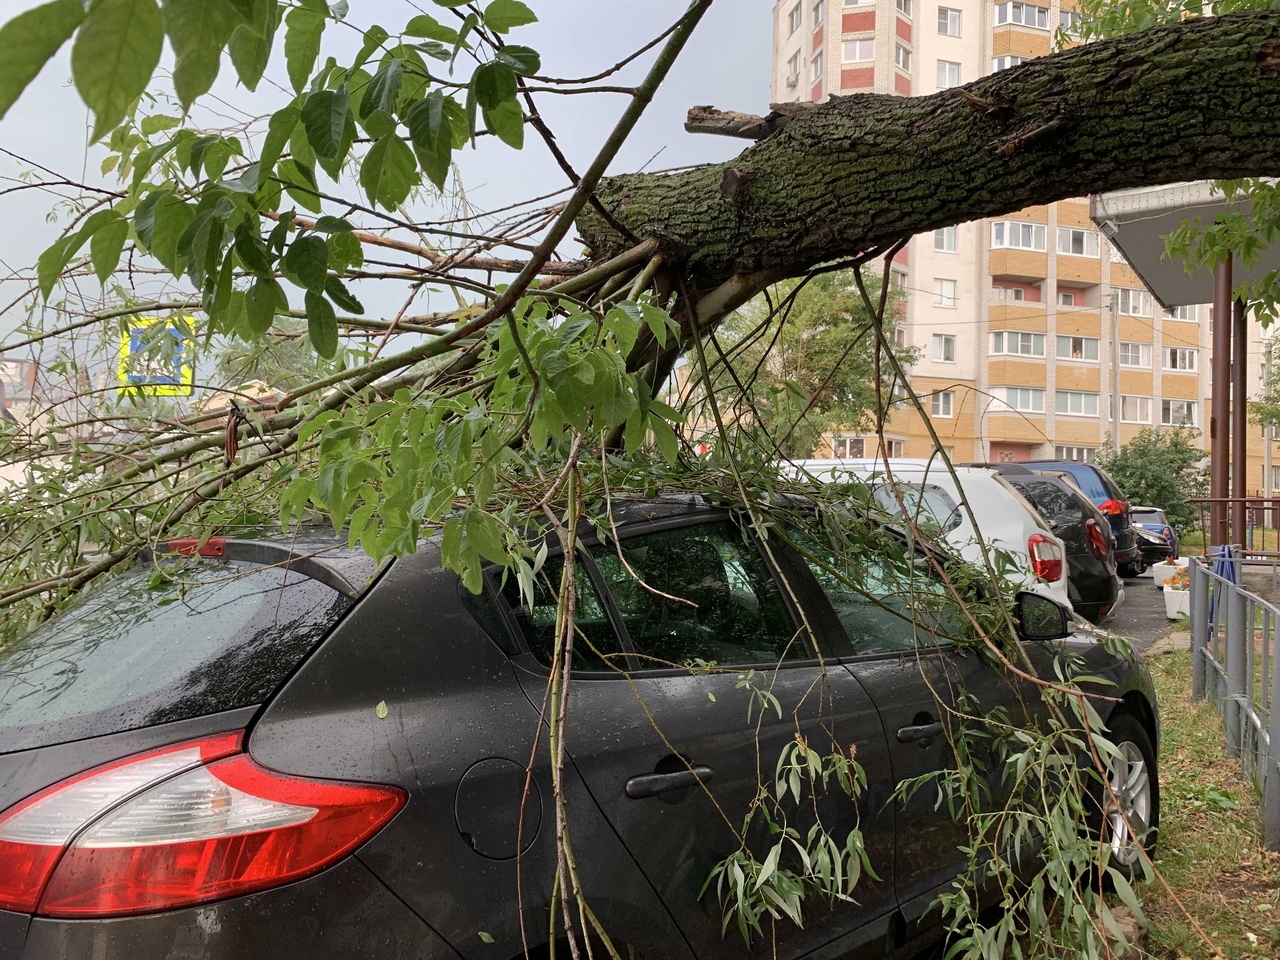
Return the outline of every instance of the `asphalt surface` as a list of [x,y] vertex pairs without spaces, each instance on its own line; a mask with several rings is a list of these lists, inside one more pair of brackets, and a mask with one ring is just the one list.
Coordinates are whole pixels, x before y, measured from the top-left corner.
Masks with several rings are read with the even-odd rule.
[[1113,621],[1106,625],[1107,629],[1131,639],[1136,650],[1142,652],[1167,636],[1175,622],[1166,618],[1162,591],[1155,589],[1152,573],[1148,571],[1139,577],[1124,580],[1125,597],[1123,605]]

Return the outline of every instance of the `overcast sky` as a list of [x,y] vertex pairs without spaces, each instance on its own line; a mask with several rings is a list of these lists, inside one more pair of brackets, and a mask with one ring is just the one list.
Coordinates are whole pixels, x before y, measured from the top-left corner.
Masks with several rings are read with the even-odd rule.
[[[682,125],[687,107],[701,103],[751,112],[762,112],[768,104],[771,0],[718,0],[703,20],[669,78],[613,166],[613,173],[727,159],[745,146],[739,141],[685,134]],[[670,24],[686,6],[686,0],[649,0],[640,4],[613,0],[528,0],[542,22],[516,31],[512,38],[541,52],[545,75],[588,76],[613,64]],[[73,178],[98,182],[103,149],[85,147],[89,114],[70,83],[69,45],[55,58],[0,123],[0,147]],[[567,182],[539,139],[531,134],[519,154],[493,142],[457,157],[470,201],[488,209],[561,188]],[[561,97],[543,95],[539,104],[565,153],[579,170],[586,166],[625,105],[625,97],[604,95]],[[54,201],[46,194],[33,190],[0,196],[0,275],[29,265],[56,235],[56,226],[45,221]],[[253,95],[234,84],[234,73],[224,59],[223,75],[213,92],[230,106],[261,116],[281,107],[288,95],[265,81]],[[350,0],[352,24],[380,23],[393,31],[419,10],[440,13],[426,0]],[[355,32],[331,26],[326,35],[325,54],[351,50]],[[0,177],[13,178],[32,167],[0,154]],[[3,19],[44,0],[2,0]],[[278,37],[269,78],[283,78],[283,58]],[[621,80],[635,83],[652,58],[649,54]],[[18,318],[0,316],[0,334],[12,329]],[[4,304],[14,295],[13,284],[0,282]]]

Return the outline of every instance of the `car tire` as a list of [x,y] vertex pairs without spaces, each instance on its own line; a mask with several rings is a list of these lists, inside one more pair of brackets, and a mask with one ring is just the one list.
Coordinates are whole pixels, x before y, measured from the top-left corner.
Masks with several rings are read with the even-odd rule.
[[[1146,858],[1154,858],[1159,830],[1160,798],[1157,760],[1151,738],[1141,721],[1131,713],[1117,713],[1110,719],[1105,737],[1116,748],[1119,757],[1105,759],[1107,786],[1095,781],[1093,790],[1095,807],[1090,826],[1092,835],[1111,846],[1109,864],[1130,880],[1144,876]],[[1135,843],[1135,833],[1141,834],[1140,843]]]
[[1139,560],[1121,566],[1118,571],[1121,577],[1127,579],[1132,579],[1141,575],[1148,568],[1143,561]]

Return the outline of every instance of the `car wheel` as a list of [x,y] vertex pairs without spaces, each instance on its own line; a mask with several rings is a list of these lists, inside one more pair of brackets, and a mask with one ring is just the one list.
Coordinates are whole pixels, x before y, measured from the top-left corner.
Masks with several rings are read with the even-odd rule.
[[1148,732],[1135,716],[1126,713],[1111,717],[1106,738],[1116,748],[1117,756],[1107,759],[1106,788],[1098,783],[1100,822],[1095,823],[1102,841],[1110,847],[1110,863],[1129,879],[1143,876],[1143,849],[1148,857],[1154,857],[1159,827],[1159,782],[1156,756]]
[[1123,578],[1130,579],[1138,577],[1147,569],[1147,565],[1143,561],[1139,560],[1128,564],[1122,565],[1119,572]]

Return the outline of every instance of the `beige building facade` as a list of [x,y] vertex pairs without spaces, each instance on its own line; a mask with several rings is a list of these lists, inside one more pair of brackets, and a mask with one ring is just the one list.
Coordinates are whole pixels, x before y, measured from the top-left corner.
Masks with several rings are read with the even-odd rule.
[[[912,238],[894,268],[894,279],[906,292],[904,337],[920,354],[909,375],[947,452],[957,460],[1008,461],[1048,458],[1091,460],[1116,434],[1125,443],[1145,427],[1190,425],[1208,442],[1211,308],[1203,305],[1164,310],[1091,219],[1089,201],[1083,198],[1025,209],[998,219],[966,223]],[[812,101],[858,93],[927,96],[1051,52],[1059,35],[1069,40],[1075,17],[1071,0],[1035,4],[984,0],[780,0],[773,9],[772,101]],[[888,425],[890,455],[927,456],[933,447],[923,419],[905,408]],[[1251,493],[1280,491],[1280,456],[1269,464],[1260,430],[1251,426],[1247,486]],[[835,433],[815,456],[877,456],[874,438]],[[1261,391],[1266,342],[1253,322],[1248,376],[1250,398]],[[1113,373],[1119,373],[1118,400],[1113,399]]]

